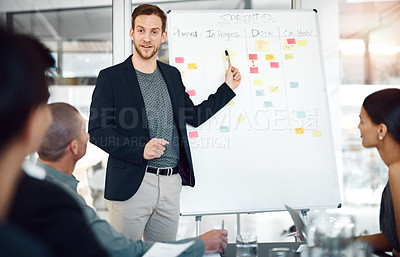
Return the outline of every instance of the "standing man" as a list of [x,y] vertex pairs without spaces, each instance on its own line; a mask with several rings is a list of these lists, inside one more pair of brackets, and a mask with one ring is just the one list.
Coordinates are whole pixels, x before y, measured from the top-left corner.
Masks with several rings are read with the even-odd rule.
[[225,76],[225,81],[214,94],[200,104],[195,106],[186,92],[179,72],[176,68],[157,61],[157,54],[160,46],[167,39],[166,24],[166,15],[157,5],[142,4],[132,12],[132,27],[129,33],[134,44],[134,54],[127,58],[124,62],[101,71],[98,77],[92,100],[89,125],[90,141],[109,154],[105,190],[105,198],[109,200],[110,222],[115,228],[136,241],[143,236],[145,240],[156,241],[175,241],[180,214],[179,199],[182,184],[194,186],[195,182],[191,155],[187,136],[186,123],[196,127],[202,124],[230,101],[236,94],[232,91],[240,84],[241,76],[236,68],[229,66]]

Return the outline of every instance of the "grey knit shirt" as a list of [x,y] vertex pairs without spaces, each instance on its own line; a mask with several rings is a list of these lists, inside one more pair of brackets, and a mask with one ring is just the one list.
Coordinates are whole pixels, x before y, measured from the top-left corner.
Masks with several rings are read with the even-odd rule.
[[179,157],[179,143],[178,132],[175,124],[171,100],[166,83],[158,67],[157,68],[154,73],[143,73],[137,70],[136,72],[142,95],[144,100],[148,123],[150,138],[157,138],[164,139],[170,143],[165,146],[164,154],[160,158],[156,158],[149,161],[148,165],[154,167],[174,167],[177,165]]

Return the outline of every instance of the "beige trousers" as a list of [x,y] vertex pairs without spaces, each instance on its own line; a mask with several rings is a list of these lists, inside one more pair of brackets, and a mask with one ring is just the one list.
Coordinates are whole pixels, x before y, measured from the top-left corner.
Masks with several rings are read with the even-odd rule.
[[124,234],[128,237],[134,240],[138,240],[143,239],[147,241],[175,241],[178,227],[180,212],[180,205],[179,201],[182,184],[181,178],[179,174],[175,174],[170,176],[157,175],[146,172],[141,185],[136,193],[129,199],[125,201],[109,201],[109,214],[110,222],[116,230]]

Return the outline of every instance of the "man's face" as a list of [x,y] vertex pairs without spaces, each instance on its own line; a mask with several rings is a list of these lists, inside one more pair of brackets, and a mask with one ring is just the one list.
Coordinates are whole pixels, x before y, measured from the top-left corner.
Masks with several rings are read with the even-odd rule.
[[147,60],[155,57],[162,43],[164,43],[167,37],[167,33],[162,31],[162,21],[160,17],[154,14],[150,15],[141,15],[137,16],[134,22],[135,27],[130,30],[130,34],[133,41],[135,50],[135,54],[139,55],[142,59]]

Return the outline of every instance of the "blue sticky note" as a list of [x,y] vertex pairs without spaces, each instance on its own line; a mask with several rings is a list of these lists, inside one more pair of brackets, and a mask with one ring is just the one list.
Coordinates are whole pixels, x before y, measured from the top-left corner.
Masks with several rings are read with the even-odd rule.
[[290,88],[298,88],[299,87],[299,83],[297,82],[290,82]]
[[264,96],[265,94],[264,90],[256,90],[256,96]]
[[220,126],[220,131],[221,133],[225,133],[229,132],[229,126]]
[[264,103],[264,107],[273,107],[273,105],[272,101],[265,101]]
[[298,112],[297,113],[297,118],[305,118],[306,116],[305,112],[304,111],[300,111]]

